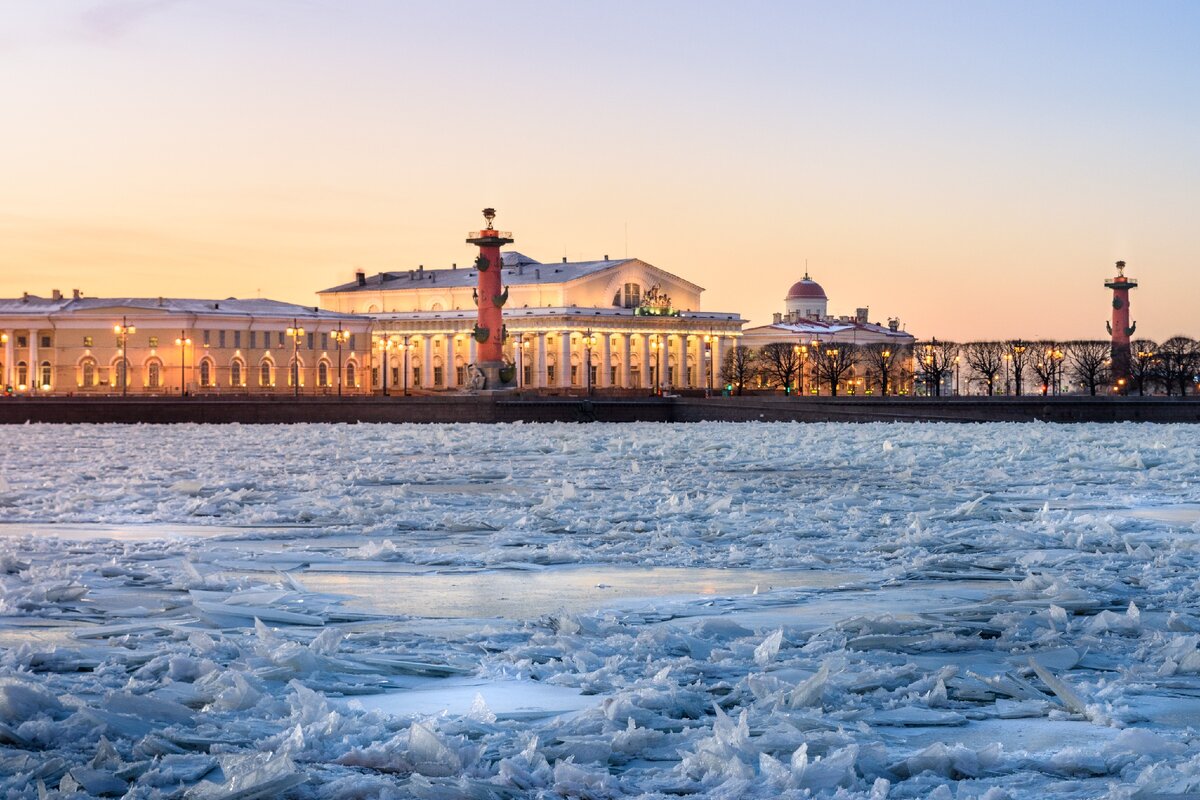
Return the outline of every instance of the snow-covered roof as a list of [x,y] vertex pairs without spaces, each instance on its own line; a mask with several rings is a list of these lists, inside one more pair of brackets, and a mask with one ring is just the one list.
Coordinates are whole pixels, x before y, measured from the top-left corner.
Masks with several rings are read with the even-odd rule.
[[784,322],[755,327],[745,331],[746,334],[775,333],[788,335],[821,337],[858,331],[903,340],[913,340],[914,336],[902,330],[892,330],[885,326],[874,323],[866,323],[850,320],[827,318],[822,320],[812,319],[804,319],[794,322]]
[[354,315],[322,310],[314,306],[306,306],[267,299],[241,299],[235,298],[215,299],[110,297],[106,298],[44,298],[31,295],[24,298],[0,298],[0,314],[51,314],[85,312],[111,308],[135,309],[155,312],[240,316],[274,316],[313,319],[360,319]]
[[[584,277],[636,260],[630,258],[544,264],[516,251],[502,252],[503,280],[506,285],[543,285],[564,283]],[[475,286],[478,275],[472,266],[445,269],[428,269],[420,268],[401,271],[383,272],[367,276],[361,285],[357,280],[323,290],[318,294],[362,291],[395,290],[431,287],[454,287]]]

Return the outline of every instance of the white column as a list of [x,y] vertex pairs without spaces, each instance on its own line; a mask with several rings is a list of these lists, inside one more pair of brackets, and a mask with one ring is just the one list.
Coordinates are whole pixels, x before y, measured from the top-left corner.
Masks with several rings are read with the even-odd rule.
[[703,335],[697,335],[698,353],[697,363],[698,373],[698,387],[708,389],[708,345],[704,340]]
[[472,364],[476,364],[477,360],[477,341],[473,335],[469,335],[469,343],[468,363]]
[[653,382],[651,376],[652,359],[649,334],[642,334],[641,373],[641,388],[653,388]]
[[714,386],[719,386],[723,387],[723,380],[721,376],[721,371],[723,367],[730,337],[722,335],[716,337],[715,350],[714,358],[715,362],[713,366],[714,372]]
[[626,333],[621,335],[622,358],[621,375],[621,388],[631,388],[631,334]]
[[39,343],[37,330],[32,328],[29,331],[29,338],[28,359],[29,357],[27,380],[30,393],[35,394],[40,391],[41,384],[40,382],[41,378],[38,354],[38,347]]
[[560,332],[559,375],[558,385],[561,387],[571,387],[571,332],[567,330]]
[[457,386],[457,375],[455,366],[456,348],[457,342],[455,334],[451,333],[445,336],[446,347],[445,348],[443,372],[446,388],[454,388]]
[[432,335],[424,335],[423,340],[422,384],[423,389],[433,389],[433,349],[432,347],[433,339]]
[[547,373],[546,332],[539,332],[537,335],[537,345],[534,383],[537,388],[542,388],[546,387],[548,382]]
[[4,344],[4,373],[2,377],[4,382],[5,387],[13,385],[13,365],[15,338],[15,331],[8,328],[5,332],[7,338]]
[[611,384],[611,334],[605,331],[601,337],[601,361],[598,384],[602,388],[608,388]]

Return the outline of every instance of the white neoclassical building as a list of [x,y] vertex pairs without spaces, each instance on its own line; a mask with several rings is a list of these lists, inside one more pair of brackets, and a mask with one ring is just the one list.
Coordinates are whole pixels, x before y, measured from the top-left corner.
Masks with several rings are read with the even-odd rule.
[[[512,250],[503,254],[503,283],[509,292],[504,308],[506,333],[505,352],[523,387],[572,389],[587,387],[639,389],[703,388],[718,382],[721,358],[740,336],[743,321],[737,313],[701,311],[701,287],[637,258],[580,262],[542,263]],[[359,271],[352,282],[319,292],[321,307],[331,312],[368,316],[374,322],[373,384],[398,388],[453,389],[462,387],[467,379],[466,366],[475,362],[475,343],[471,334],[476,320],[474,268],[454,265],[447,269],[415,269],[367,275]]]
[[0,300],[0,369],[5,392],[27,395],[309,394],[369,394],[370,322],[367,318],[270,300],[147,298],[89,298],[76,291],[69,298],[56,291],[48,298],[31,295]]
[[792,285],[785,298],[785,312],[775,313],[770,324],[748,328],[744,333],[743,345],[754,347],[776,342],[784,342],[807,345],[815,341],[827,344],[847,343],[865,345],[879,343],[893,344],[898,346],[911,345],[915,340],[913,336],[902,329],[899,318],[890,318],[885,325],[869,321],[869,308],[857,307],[853,315],[832,316],[828,312],[829,299],[823,287],[806,273],[803,278]]

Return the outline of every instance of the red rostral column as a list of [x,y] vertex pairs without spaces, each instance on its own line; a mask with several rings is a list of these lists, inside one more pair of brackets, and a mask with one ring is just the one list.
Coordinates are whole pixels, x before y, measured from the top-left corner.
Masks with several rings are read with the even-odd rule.
[[1125,261],[1116,261],[1118,275],[1106,282],[1105,286],[1113,290],[1112,308],[1112,319],[1108,326],[1111,339],[1112,376],[1117,392],[1123,394],[1127,391],[1131,377],[1130,363],[1131,359],[1130,339],[1136,328],[1136,322],[1130,324],[1129,301],[1129,290],[1137,287],[1137,281],[1124,276]]
[[478,277],[476,302],[478,310],[477,321],[473,335],[476,341],[476,365],[486,377],[486,389],[504,388],[514,385],[515,375],[506,374],[503,352],[505,333],[502,308],[508,297],[507,291],[502,285],[502,264],[500,246],[514,242],[509,232],[495,230],[493,221],[496,214],[494,208],[484,208],[483,215],[487,224],[483,230],[471,232],[465,242],[479,246],[480,253],[474,264]]

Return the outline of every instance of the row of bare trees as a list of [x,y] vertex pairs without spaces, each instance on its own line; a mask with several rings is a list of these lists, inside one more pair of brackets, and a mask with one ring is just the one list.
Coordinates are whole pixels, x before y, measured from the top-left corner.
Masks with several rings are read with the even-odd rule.
[[[934,338],[911,345],[831,343],[810,347],[787,343],[772,343],[756,349],[743,346],[731,348],[721,366],[721,380],[739,394],[752,387],[805,391],[818,389],[835,397],[846,380],[860,381],[864,392],[887,396],[921,389],[927,395],[940,396],[948,385],[959,394],[1054,394],[1067,393],[1108,394],[1112,390],[1111,343],[1103,340],[1039,341],[1014,340],[958,343]],[[1187,394],[1200,373],[1200,342],[1178,335],[1159,344],[1145,339],[1132,342],[1130,386],[1116,387],[1121,392]]]

